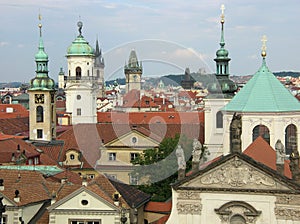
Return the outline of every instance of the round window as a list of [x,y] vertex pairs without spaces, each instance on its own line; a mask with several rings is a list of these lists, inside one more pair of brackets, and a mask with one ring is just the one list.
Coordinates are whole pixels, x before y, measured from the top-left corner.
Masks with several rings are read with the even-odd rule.
[[85,206],[86,205],[88,205],[88,201],[87,200],[83,200],[82,199],[81,204]]
[[70,157],[71,160],[74,160],[75,159],[75,155],[73,154],[71,154]]
[[132,143],[136,144],[135,143],[137,142],[137,138],[136,137],[132,137]]
[[81,99],[81,95],[77,95],[77,100],[80,100]]

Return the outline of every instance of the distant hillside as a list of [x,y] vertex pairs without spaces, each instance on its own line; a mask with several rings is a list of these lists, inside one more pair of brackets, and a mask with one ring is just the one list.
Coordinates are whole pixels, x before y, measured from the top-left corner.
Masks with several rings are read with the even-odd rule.
[[287,76],[295,77],[296,78],[300,76],[300,72],[285,71],[280,71],[282,72],[274,72],[273,74],[276,76],[284,77]]

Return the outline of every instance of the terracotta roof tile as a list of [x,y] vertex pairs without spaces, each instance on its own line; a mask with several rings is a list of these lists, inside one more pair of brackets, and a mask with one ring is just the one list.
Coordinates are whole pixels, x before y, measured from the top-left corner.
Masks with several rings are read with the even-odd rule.
[[170,214],[172,207],[172,203],[171,201],[167,202],[155,202],[151,201],[147,203],[144,210],[149,212],[162,213]]
[[[257,161],[273,169],[274,170],[276,170],[276,151],[260,136],[246,148],[243,153]],[[286,177],[291,178],[291,173],[289,167],[289,161],[285,159],[284,168],[284,174]]]

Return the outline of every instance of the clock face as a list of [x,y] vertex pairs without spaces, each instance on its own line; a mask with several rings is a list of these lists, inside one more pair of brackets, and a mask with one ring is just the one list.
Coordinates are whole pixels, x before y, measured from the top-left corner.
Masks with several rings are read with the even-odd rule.
[[39,104],[43,104],[44,102],[44,94],[35,94],[35,103]]

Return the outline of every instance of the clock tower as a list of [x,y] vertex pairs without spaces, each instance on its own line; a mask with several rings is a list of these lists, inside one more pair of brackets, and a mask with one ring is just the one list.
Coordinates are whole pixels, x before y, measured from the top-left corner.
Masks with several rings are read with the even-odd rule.
[[[29,107],[30,111],[29,124],[29,139],[33,141],[51,141],[56,138],[56,112],[55,95],[56,93],[54,80],[48,76],[48,56],[44,50],[44,46],[42,38],[42,25],[43,24],[39,23],[40,34],[40,38],[39,43],[38,52],[35,56],[36,68],[36,77],[30,81],[30,88],[28,89],[29,97]],[[42,16],[39,16],[40,21]]]
[[127,93],[134,89],[140,91],[141,89],[141,83],[142,69],[142,65],[141,61],[139,64],[135,50],[132,50],[130,54],[128,63],[129,64],[125,65],[124,71],[126,78],[126,93]]

